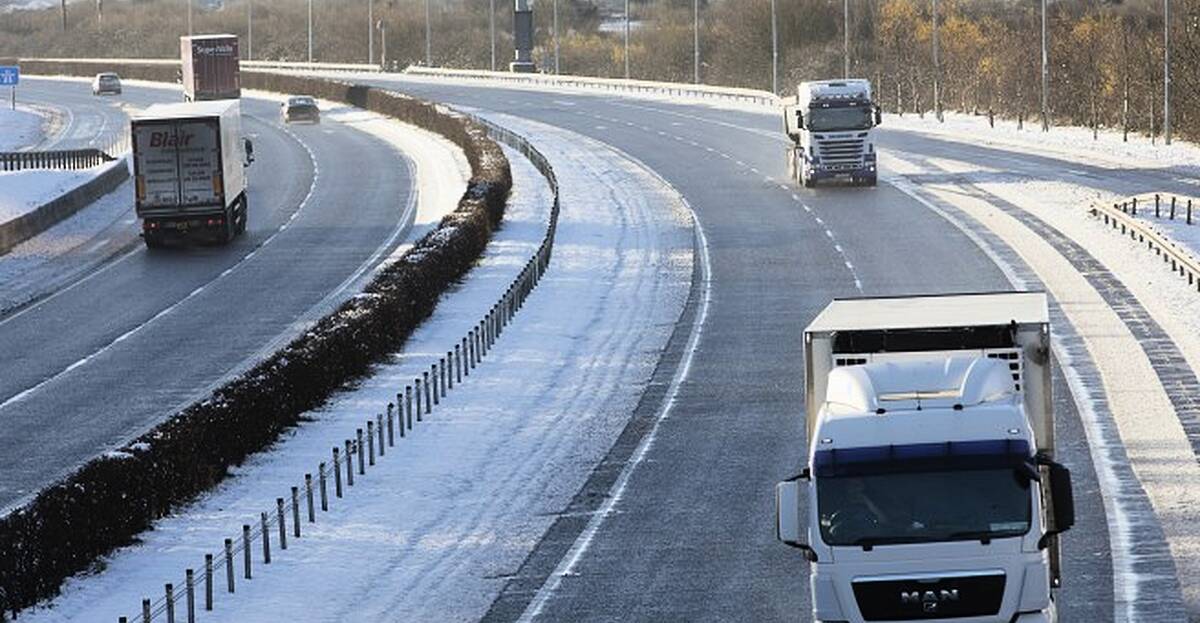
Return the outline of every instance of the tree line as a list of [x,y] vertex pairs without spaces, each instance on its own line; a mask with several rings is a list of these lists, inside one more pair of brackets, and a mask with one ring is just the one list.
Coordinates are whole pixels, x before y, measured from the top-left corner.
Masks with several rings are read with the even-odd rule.
[[[933,0],[849,0],[849,24],[843,24],[844,0],[776,0],[780,92],[787,94],[802,80],[843,76],[844,28],[848,28],[850,74],[874,80],[876,96],[888,110],[925,113],[935,109],[935,81],[940,103],[947,109],[1037,120],[1041,111],[1041,0],[937,0],[939,63],[933,61]],[[1123,129],[1142,134],[1162,132],[1164,23],[1163,0],[1051,0],[1048,4],[1049,109],[1054,123]],[[68,4],[65,33],[59,8],[11,11],[0,18],[0,56],[173,57],[178,54],[178,36],[187,32],[186,0],[83,0]],[[374,62],[384,61],[381,25],[386,32],[386,62],[395,68],[426,62],[426,0],[312,0],[315,61],[368,62],[368,34],[374,30]],[[700,79],[703,83],[769,89],[772,84],[771,0],[699,0]],[[243,52],[257,59],[306,60],[307,0],[193,0],[194,33],[230,32],[243,37]],[[629,66],[633,78],[688,82],[693,79],[694,0],[633,0]],[[621,3],[602,0],[558,0],[558,57],[562,73],[608,77],[624,76],[625,52]],[[436,66],[481,69],[491,67],[489,0],[430,0],[431,58]],[[1196,138],[1200,107],[1194,100],[1200,78],[1200,0],[1171,0],[1172,122],[1177,133]],[[535,0],[536,60],[543,71],[554,68],[553,0]],[[496,62],[501,69],[512,59],[512,0],[496,0]],[[253,42],[246,40],[252,10]],[[368,1],[376,24],[368,21]]]

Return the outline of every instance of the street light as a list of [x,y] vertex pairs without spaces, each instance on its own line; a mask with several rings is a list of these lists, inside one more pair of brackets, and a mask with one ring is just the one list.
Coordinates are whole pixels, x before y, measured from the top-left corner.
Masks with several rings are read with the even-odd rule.
[[490,9],[489,16],[490,44],[490,67],[492,72],[496,71],[496,50],[497,46],[496,39],[495,12],[496,14],[495,0],[490,0],[489,5]]
[[624,75],[625,79],[630,79],[630,74],[629,44],[630,36],[630,4],[629,0],[625,0],[624,7]]
[[313,0],[308,0],[307,7],[307,58],[309,63],[313,63]]
[[426,67],[432,67],[431,36],[431,17],[430,0],[425,0],[425,5],[426,39],[425,44],[426,50]]
[[387,71],[386,52],[386,24],[381,18],[376,25],[380,32],[381,38],[381,46],[380,65],[381,71]]
[[770,4],[771,14],[771,37],[772,59],[772,93],[778,95],[778,48],[777,25],[777,15],[776,0],[771,0]]
[[1170,145],[1172,141],[1171,112],[1170,104],[1171,86],[1170,28],[1170,0],[1164,0],[1164,101],[1163,105],[1164,123],[1164,139],[1166,144]]
[[554,72],[557,76],[560,72],[560,50],[559,31],[558,8],[558,0],[553,0],[553,22],[554,60]]
[[374,38],[374,30],[376,26],[373,16],[373,0],[368,0],[368,64],[374,62],[374,54],[373,50]]
[[1049,126],[1048,108],[1049,84],[1048,48],[1047,21],[1047,0],[1041,0],[1041,16],[1042,78],[1041,108],[1042,120],[1042,128],[1044,132],[1048,132]]
[[943,115],[940,96],[940,81],[941,75],[940,56],[939,21],[938,4],[938,0],[932,0],[932,6],[933,12],[932,16],[933,26],[932,42],[933,46],[934,79],[933,83],[934,95],[935,118],[940,122],[943,121]]
[[253,0],[248,0],[247,5],[247,60],[253,60],[253,30],[252,26],[253,22]]
[[[849,21],[849,0],[844,0],[843,30],[844,38],[844,78],[847,79],[850,77],[850,61],[849,30],[850,26]],[[935,11],[936,13],[936,0],[934,0]]]
[[694,75],[693,80],[695,84],[700,84],[700,59],[699,26],[699,0],[693,0],[694,24],[693,34],[694,36]]

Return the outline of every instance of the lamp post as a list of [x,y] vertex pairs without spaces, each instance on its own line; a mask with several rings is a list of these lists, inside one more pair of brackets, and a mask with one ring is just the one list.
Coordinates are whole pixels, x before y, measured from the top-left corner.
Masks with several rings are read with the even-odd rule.
[[425,55],[426,59],[425,62],[427,67],[432,67],[431,31],[431,15],[430,0],[425,0]]
[[629,0],[625,0],[624,7],[624,79],[630,79],[630,62],[629,53],[630,31],[630,4]]
[[[843,13],[843,31],[844,39],[843,43],[844,51],[844,78],[848,79],[850,76],[850,59],[849,30],[850,26],[849,21],[849,0],[844,0]],[[934,0],[935,12],[936,10],[936,0]]]
[[553,18],[552,22],[554,49],[554,72],[556,76],[560,73],[560,55],[559,24],[558,0],[553,0]]
[[1047,27],[1047,4],[1046,0],[1041,0],[1041,45],[1042,67],[1041,104],[1042,126],[1043,131],[1047,132],[1049,128],[1048,106],[1049,90],[1048,40]]
[[368,0],[368,64],[374,62],[374,32],[376,25],[373,16],[373,0]]
[[693,80],[695,84],[700,84],[700,57],[699,24],[699,0],[693,0],[693,19],[694,23],[693,34],[694,59],[693,76]]
[[772,68],[772,93],[778,95],[778,52],[777,13],[776,0],[771,0],[770,4],[771,14],[771,22],[770,26],[771,30]]
[[496,36],[495,13],[496,13],[495,0],[489,0],[489,21],[490,43],[490,68],[492,72],[496,71],[496,51],[497,47]]
[[247,0],[247,60],[253,60],[253,0]]
[[1171,59],[1170,36],[1170,0],[1164,0],[1164,91],[1163,114],[1164,142],[1168,145],[1172,143],[1171,106]]
[[307,59],[309,63],[313,63],[313,0],[308,0],[307,7]]
[[935,117],[939,122],[943,121],[943,115],[940,95],[941,68],[940,63],[939,13],[938,12],[938,0],[932,0],[932,4],[933,12],[932,16],[933,26],[932,39],[933,49],[934,79],[933,83],[934,91],[934,99]]

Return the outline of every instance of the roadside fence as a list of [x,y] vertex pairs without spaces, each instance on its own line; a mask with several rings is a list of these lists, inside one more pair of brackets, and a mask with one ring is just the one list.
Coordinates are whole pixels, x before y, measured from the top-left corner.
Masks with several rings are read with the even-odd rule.
[[1145,244],[1148,251],[1152,251],[1178,275],[1200,291],[1200,264],[1190,251],[1150,226],[1144,219],[1151,215],[1155,218],[1174,220],[1179,219],[1190,225],[1200,219],[1200,203],[1194,204],[1193,199],[1162,193],[1135,196],[1114,204],[1093,204],[1088,210],[1089,214],[1140,244]]
[[479,321],[440,358],[396,393],[396,398],[373,416],[367,415],[363,426],[355,429],[354,434],[331,446],[329,462],[320,462],[314,472],[306,473],[289,491],[221,544],[215,553],[205,554],[202,566],[186,569],[181,580],[164,584],[157,598],[144,597],[137,615],[118,617],[119,623],[162,621],[196,623],[200,612],[214,610],[218,596],[235,594],[238,584],[251,579],[303,537],[305,525],[315,524],[319,516],[352,492],[356,478],[366,478],[371,468],[397,450],[388,450],[415,434],[415,426],[430,417],[450,391],[465,382],[494,346],[549,267],[559,212],[559,189],[555,173],[545,156],[523,137],[482,118],[464,115],[486,128],[491,138],[523,153],[549,182],[553,197],[547,229],[539,247],[501,297]]
[[75,149],[40,151],[0,152],[0,171],[14,171],[31,169],[76,170],[91,168],[117,159],[130,149],[130,136],[128,131],[123,131],[101,146]]

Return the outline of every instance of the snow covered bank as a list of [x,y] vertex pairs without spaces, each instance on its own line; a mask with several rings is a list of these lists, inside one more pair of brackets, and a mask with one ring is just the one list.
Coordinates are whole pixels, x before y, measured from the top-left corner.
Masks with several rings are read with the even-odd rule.
[[[20,105],[15,111],[7,106],[0,106],[0,128],[4,128],[0,135],[0,152],[13,151],[18,151],[36,144],[42,139],[43,133],[42,129],[44,118],[33,109]],[[0,198],[2,198],[4,186],[0,182]]]
[[[276,551],[267,569],[255,549],[254,580],[237,579],[237,594],[227,595],[219,569],[215,610],[203,620],[339,620],[350,610],[369,621],[403,616],[415,620],[472,620],[478,618],[610,445],[632,411],[687,297],[692,269],[690,219],[676,196],[651,174],[598,143],[561,130],[501,116],[494,119],[530,137],[550,157],[564,191],[554,258],[543,280],[486,359],[438,408],[355,482],[345,499],[332,498],[330,512],[321,513],[284,552]],[[550,189],[527,161],[509,150],[516,185],[504,221],[481,262],[462,285],[444,297],[433,317],[412,335],[402,352],[354,391],[342,394],[270,452],[253,458],[215,492],[176,517],[159,522],[140,544],[109,557],[101,574],[74,579],[50,606],[22,615],[31,621],[106,620],[136,613],[142,597],[159,598],[165,581],[180,584],[184,568],[202,568],[204,552],[218,553],[223,538],[236,536],[307,472],[330,460],[330,448],[351,436],[462,336],[502,293],[544,235]]]
[[105,173],[110,169],[127,165],[126,160],[122,158],[100,166],[87,169],[69,171],[34,169],[18,171],[0,171],[0,223],[17,218]]
[[[1087,430],[1113,430],[1115,440],[1090,439],[1099,479],[1110,484],[1105,493],[1114,559],[1116,620],[1182,620],[1136,616],[1140,609],[1176,601],[1181,587],[1184,602],[1193,613],[1200,604],[1200,540],[1194,532],[1200,500],[1200,471],[1172,396],[1177,379],[1164,379],[1157,354],[1176,346],[1185,360],[1172,370],[1175,375],[1200,369],[1200,296],[1141,246],[1117,235],[1085,213],[1089,203],[1117,200],[1098,180],[1070,174],[1070,160],[1057,169],[1040,159],[1004,161],[1003,168],[952,157],[936,158],[893,150],[880,154],[890,182],[962,214],[1014,251],[1030,267],[1035,287],[1043,287],[1052,295],[1082,350],[1078,362],[1091,371],[1082,379],[1099,391],[1104,404],[1082,403],[1080,409]],[[1147,339],[1143,312],[1157,324],[1165,335]],[[1121,457],[1128,466],[1105,459],[1114,441],[1124,447]],[[1112,478],[1130,467],[1137,483]],[[1086,253],[1107,270],[1097,270],[1082,253]],[[1142,345],[1158,342],[1152,358]],[[1165,538],[1166,553],[1157,545],[1156,538]],[[1175,585],[1174,593],[1162,591],[1165,584]],[[978,143],[960,135],[961,141]]]
[[944,123],[939,123],[932,114],[926,114],[923,119],[914,114],[899,115],[887,114],[880,129],[921,133],[967,144],[982,145],[1033,154],[1063,156],[1075,162],[1126,169],[1170,168],[1180,173],[1200,174],[1200,145],[1176,139],[1171,145],[1165,145],[1160,136],[1153,144],[1148,137],[1131,132],[1126,142],[1120,130],[1100,129],[1095,140],[1090,129],[1076,126],[1057,126],[1043,133],[1038,120],[1028,120],[1020,130],[1015,120],[995,118],[995,127],[989,127],[987,117],[946,111]]

